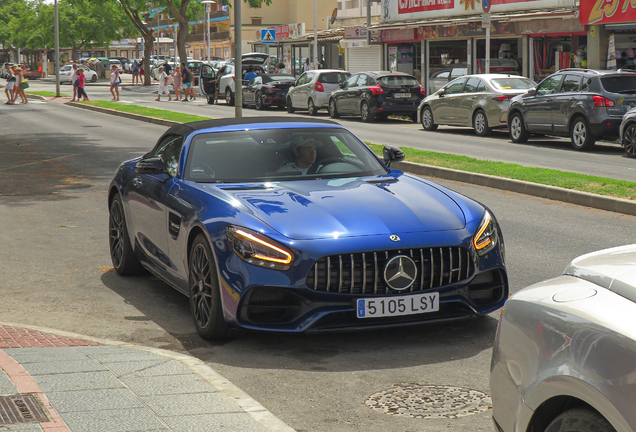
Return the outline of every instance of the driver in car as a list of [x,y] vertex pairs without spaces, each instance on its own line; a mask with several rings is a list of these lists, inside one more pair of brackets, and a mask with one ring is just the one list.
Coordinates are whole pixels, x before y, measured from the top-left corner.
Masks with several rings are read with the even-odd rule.
[[298,171],[302,172],[302,175],[306,175],[308,170],[316,161],[316,149],[324,144],[311,137],[295,137],[292,147],[295,159],[295,161],[288,162],[279,168],[276,172],[287,172]]

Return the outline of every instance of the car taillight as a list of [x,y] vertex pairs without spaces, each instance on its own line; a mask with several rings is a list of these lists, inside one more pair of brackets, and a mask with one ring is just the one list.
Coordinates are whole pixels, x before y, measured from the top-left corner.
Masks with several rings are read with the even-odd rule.
[[426,91],[421,85],[420,87],[420,92],[422,95],[426,95]]
[[615,105],[614,101],[608,99],[601,96],[596,95],[594,96],[593,97],[593,102],[596,107],[614,107]]
[[233,81],[235,81],[235,76],[232,76]]
[[376,84],[376,85],[369,87],[369,89],[372,93],[374,95],[379,95],[384,93],[383,89],[382,88],[379,84]]
[[318,92],[324,92],[324,88],[322,84],[320,82],[316,82],[315,85],[315,91]]
[[515,96],[507,95],[501,95],[497,97],[492,98],[494,99],[493,100],[500,102],[504,102],[503,101],[512,99]]

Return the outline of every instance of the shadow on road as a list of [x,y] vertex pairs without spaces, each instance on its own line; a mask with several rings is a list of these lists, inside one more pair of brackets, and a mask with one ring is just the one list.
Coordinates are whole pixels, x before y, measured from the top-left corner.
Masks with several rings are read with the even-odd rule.
[[315,334],[291,334],[248,332],[241,332],[233,339],[219,342],[203,340],[196,332],[189,311],[188,298],[152,276],[123,278],[114,273],[106,273],[101,277],[104,285],[115,292],[146,316],[143,320],[151,320],[172,335],[183,347],[167,343],[164,349],[179,350],[185,349],[188,353],[205,361],[245,368],[288,369],[314,371],[347,371],[388,369],[433,364],[472,357],[481,352],[492,347],[497,324],[496,320],[488,316],[450,323],[422,325],[392,329]]

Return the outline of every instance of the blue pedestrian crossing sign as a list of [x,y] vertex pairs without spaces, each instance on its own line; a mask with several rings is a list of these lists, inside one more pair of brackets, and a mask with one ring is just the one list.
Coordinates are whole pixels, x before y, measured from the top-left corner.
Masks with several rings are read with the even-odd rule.
[[266,44],[272,44],[276,43],[275,33],[275,29],[262,29],[261,32],[261,43]]

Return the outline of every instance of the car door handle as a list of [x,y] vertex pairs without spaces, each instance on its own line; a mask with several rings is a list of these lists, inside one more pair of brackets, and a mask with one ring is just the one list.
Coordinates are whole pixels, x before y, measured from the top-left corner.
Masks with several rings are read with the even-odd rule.
[[550,102],[553,100],[551,99],[546,99],[546,102]]
[[132,181],[134,187],[139,188],[143,185],[143,183],[141,179],[137,177],[134,177]]
[[570,100],[570,101],[574,101],[577,99],[575,97],[571,97]]
[[473,100],[477,99],[477,96],[474,96],[470,97],[471,100]]

